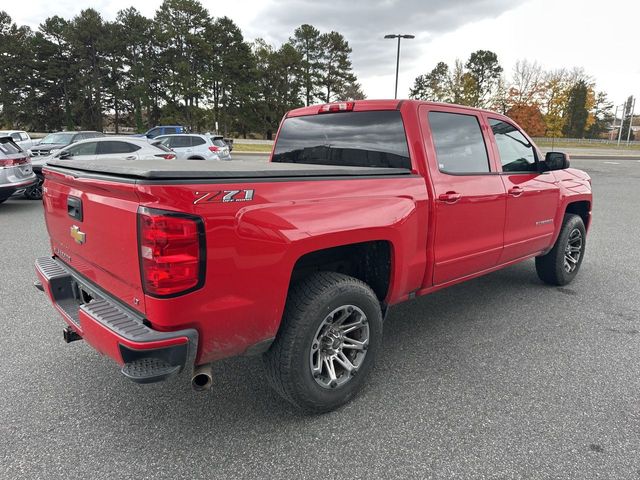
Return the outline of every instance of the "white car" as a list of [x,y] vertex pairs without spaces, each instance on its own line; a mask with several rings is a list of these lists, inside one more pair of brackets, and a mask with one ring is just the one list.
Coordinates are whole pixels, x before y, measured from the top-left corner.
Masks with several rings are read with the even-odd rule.
[[138,160],[144,160],[165,159],[170,160],[176,158],[176,154],[167,148],[161,145],[152,145],[144,138],[122,137],[103,137],[79,141],[68,146],[60,150],[50,157],[46,157],[41,160],[32,159],[33,164],[38,166],[39,162],[45,163],[48,158],[71,159],[76,160],[115,159]]
[[12,138],[13,142],[19,146],[22,150],[27,151],[33,146],[35,142],[31,138],[27,132],[18,130],[0,130],[0,136],[8,136]]
[[222,140],[214,139],[207,135],[199,134],[177,134],[173,135],[165,135],[159,136],[154,139],[154,144],[159,143],[169,148],[175,152],[179,159],[196,160],[231,160],[229,148]]

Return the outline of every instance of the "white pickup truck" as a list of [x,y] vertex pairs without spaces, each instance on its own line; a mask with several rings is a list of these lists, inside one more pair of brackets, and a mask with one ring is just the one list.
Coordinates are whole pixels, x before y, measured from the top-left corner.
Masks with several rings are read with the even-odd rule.
[[30,149],[35,143],[27,132],[18,130],[4,130],[0,132],[0,136],[8,136],[12,138],[13,142],[19,146],[22,150],[26,151]]

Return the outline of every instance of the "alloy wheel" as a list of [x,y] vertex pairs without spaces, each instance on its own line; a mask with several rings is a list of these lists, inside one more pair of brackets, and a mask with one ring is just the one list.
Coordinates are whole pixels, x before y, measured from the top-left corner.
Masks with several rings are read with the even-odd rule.
[[324,388],[331,389],[339,387],[348,382],[357,372],[363,363],[367,353],[370,332],[366,314],[359,308],[353,305],[345,305],[337,308],[327,315],[319,327],[313,339],[310,352],[310,365],[312,374],[317,384]]
[[575,228],[570,232],[564,254],[564,268],[567,273],[572,273],[577,268],[581,255],[583,247],[583,236],[580,230]]

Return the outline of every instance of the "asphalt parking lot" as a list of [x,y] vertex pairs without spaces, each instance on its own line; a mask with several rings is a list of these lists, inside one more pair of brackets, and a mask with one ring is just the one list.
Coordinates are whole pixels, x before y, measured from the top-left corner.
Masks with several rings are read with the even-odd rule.
[[640,251],[640,162],[636,160],[589,160],[573,161],[593,176],[595,208],[585,261],[575,282],[564,288],[547,287],[538,280],[531,261],[393,308],[385,325],[385,348],[368,386],[358,399],[338,411],[313,418],[299,415],[271,392],[262,376],[259,358],[237,358],[215,364],[213,389],[205,394],[191,391],[186,375],[163,384],[140,386],[120,376],[117,366],[81,342],[65,345],[62,340],[62,321],[43,295],[33,288],[32,259],[49,252],[40,203],[13,199],[0,206],[0,244],[3,256],[0,280],[0,478],[404,478],[518,478],[625,479],[640,478]]

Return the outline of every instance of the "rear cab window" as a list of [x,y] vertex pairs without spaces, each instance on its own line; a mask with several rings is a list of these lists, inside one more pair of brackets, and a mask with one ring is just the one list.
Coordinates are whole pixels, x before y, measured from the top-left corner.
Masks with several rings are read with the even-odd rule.
[[411,164],[403,122],[400,112],[395,110],[381,111],[346,112],[330,113],[286,118],[281,126],[272,157],[273,162],[352,166],[361,167],[385,167],[411,169]]

